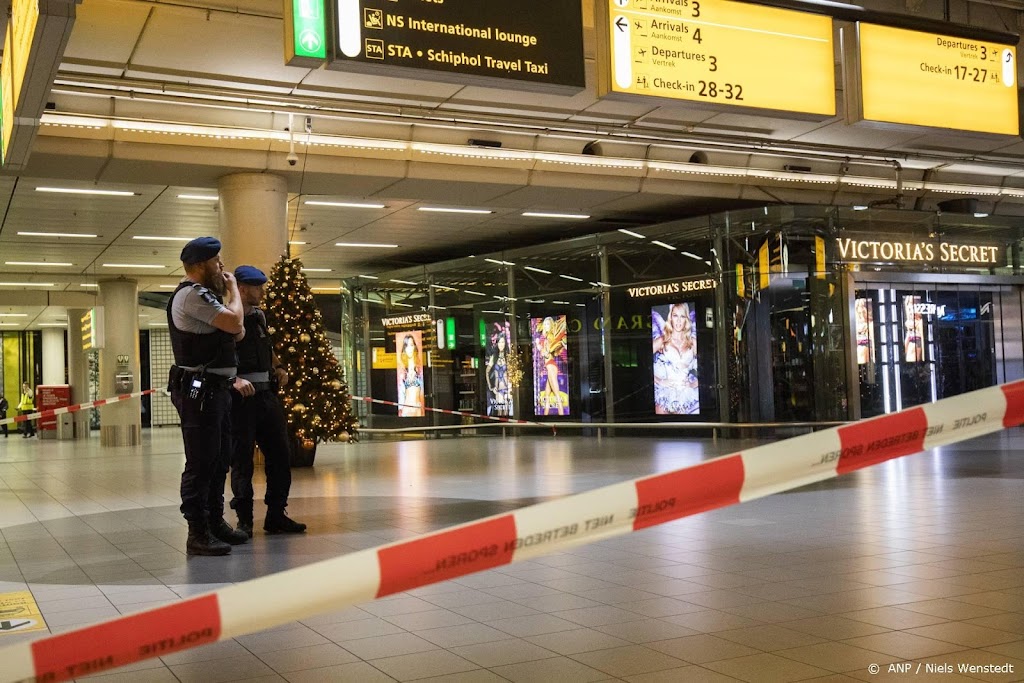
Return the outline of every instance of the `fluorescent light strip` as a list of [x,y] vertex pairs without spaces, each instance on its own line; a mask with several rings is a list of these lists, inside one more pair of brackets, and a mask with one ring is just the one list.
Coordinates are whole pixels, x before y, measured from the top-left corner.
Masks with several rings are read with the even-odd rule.
[[697,255],[687,251],[682,251],[681,254],[689,257],[695,260],[704,260],[703,258]]
[[0,326],[5,327],[20,327],[21,325],[17,323],[0,323]]
[[28,317],[28,314],[14,313],[0,313],[0,317]]
[[309,243],[302,241],[288,241],[289,246],[290,245],[306,245]]
[[393,302],[392,305],[394,306],[411,308],[414,306],[409,304],[397,302]]
[[78,194],[89,195],[116,196],[137,196],[137,193],[129,191],[102,190],[67,188],[49,187],[35,187],[36,191],[52,193]]
[[366,279],[375,280],[380,279],[376,276],[359,274],[358,277]]
[[75,233],[53,232],[18,231],[17,234],[21,236],[46,237],[84,238],[95,238],[99,235],[93,234]]
[[565,305],[569,305],[570,303],[571,302],[557,300],[553,300],[552,303],[554,304]]
[[516,264],[512,262],[497,259],[485,258],[484,261],[500,265],[515,266]]
[[569,219],[580,220],[589,219],[591,215],[579,214],[547,213],[548,212],[523,212],[521,215],[525,217],[547,218],[558,219]]
[[657,240],[652,240],[652,243],[667,249],[675,251],[677,248],[673,246]]
[[175,289],[179,286],[175,284],[174,285],[162,284],[158,286],[160,287],[158,288],[165,289]]
[[193,237],[182,237],[160,236],[133,236],[133,239],[137,240],[158,241],[179,241],[188,242],[194,239]]
[[98,284],[88,283],[83,283],[78,286],[85,288],[98,288],[99,286]]
[[305,200],[304,205],[337,207],[346,208],[373,209],[382,209],[387,208],[385,204],[371,203],[345,202],[340,202],[313,200]]
[[481,209],[466,209],[452,208],[430,207],[419,207],[417,211],[445,213],[470,214],[492,214],[494,211]]
[[148,327],[166,327],[169,325],[165,322],[150,322]]
[[301,268],[302,272],[332,272],[332,269],[328,268]]
[[458,289],[456,288],[446,286],[437,284],[431,284],[430,287],[444,291],[458,291]]
[[427,308],[430,309],[443,310],[447,310],[447,307],[434,305],[428,305]]
[[189,200],[210,201],[219,201],[219,196],[215,195],[213,196],[205,195],[183,194],[179,194],[176,198]]
[[462,290],[467,294],[468,294],[480,296],[487,296],[486,294],[479,292],[471,290]]
[[414,286],[417,286],[419,283],[413,281],[409,281],[398,279],[390,279],[390,282]]
[[57,327],[66,328],[68,323],[39,323],[37,327]]
[[397,248],[400,246],[396,244],[370,243],[353,243],[339,242],[334,245],[338,247],[363,248],[383,248],[390,249]]
[[524,269],[534,272],[551,275],[552,271],[547,270],[530,266],[524,266]]
[[23,261],[6,261],[5,264],[15,266],[44,266],[63,267],[72,266],[75,264],[68,262],[45,262]]
[[599,287],[609,287],[610,285],[606,283],[599,281],[593,281],[588,283],[592,286]]
[[146,264],[133,264],[111,263],[104,263],[101,267],[114,268],[126,268],[149,269],[162,269],[168,267],[164,265]]
[[559,277],[568,280],[578,282],[583,282],[583,279],[572,276],[561,274],[559,274]]
[[645,236],[627,229],[619,229],[618,232],[637,238],[642,239],[646,239]]
[[330,293],[336,293],[340,292],[340,286],[338,287],[319,287],[310,289],[311,292]]

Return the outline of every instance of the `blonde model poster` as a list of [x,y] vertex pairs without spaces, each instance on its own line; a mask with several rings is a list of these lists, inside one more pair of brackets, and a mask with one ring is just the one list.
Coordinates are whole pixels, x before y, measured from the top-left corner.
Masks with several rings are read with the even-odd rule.
[[534,410],[536,415],[570,415],[568,391],[568,365],[566,339],[566,317],[562,315],[530,319],[531,337],[533,341],[534,375]]
[[652,326],[654,393],[655,413],[661,415],[698,415],[700,410],[695,313],[692,303],[675,303],[652,308]]
[[403,417],[423,417],[425,412],[423,399],[424,393],[422,339],[422,331],[409,331],[395,333],[398,395],[398,416]]
[[922,314],[917,310],[917,306],[921,301],[921,296],[903,296],[904,312],[904,362],[920,362],[925,360],[924,347],[924,324]]
[[856,298],[855,303],[855,329],[857,348],[857,361],[859,365],[874,363],[874,327],[873,322],[872,299],[866,298]]

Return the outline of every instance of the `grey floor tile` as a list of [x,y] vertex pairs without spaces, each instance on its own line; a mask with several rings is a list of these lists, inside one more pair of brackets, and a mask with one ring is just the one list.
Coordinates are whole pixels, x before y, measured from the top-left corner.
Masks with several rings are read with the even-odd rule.
[[589,667],[582,663],[565,657],[555,657],[546,659],[501,666],[493,668],[494,673],[514,683],[553,683],[557,681],[572,681],[576,683],[589,683],[606,680],[609,676],[605,672]]
[[441,647],[446,648],[498,640],[508,639],[509,634],[486,625],[475,623],[419,631],[415,634]]
[[700,634],[646,643],[648,647],[691,664],[704,664],[708,662],[751,655],[760,653],[758,649],[708,634]]
[[253,652],[260,654],[293,648],[319,645],[328,643],[328,639],[316,631],[300,624],[294,624],[286,628],[260,632],[234,638],[244,647]]
[[785,627],[771,624],[716,632],[715,636],[765,651],[771,651],[792,648],[824,642],[823,638],[810,634],[785,628]]
[[600,606],[600,603],[573,594],[556,592],[555,594],[538,597],[518,598],[513,601],[519,604],[540,612],[548,613],[566,610]]
[[445,609],[436,609],[425,611],[381,617],[386,621],[408,631],[415,631],[453,626],[469,623],[474,623],[472,619]]
[[286,673],[283,677],[290,683],[391,683],[396,680],[365,662],[350,663]]
[[509,601],[499,601],[451,608],[451,611],[476,621],[490,621],[538,614],[538,611],[517,603]]
[[358,657],[347,650],[333,643],[293,648],[269,653],[257,652],[259,658],[274,670],[280,673],[287,673],[309,669],[326,667],[358,661]]
[[894,631],[886,633],[849,639],[843,642],[853,646],[907,659],[920,659],[926,657],[960,651],[967,648],[950,643],[903,632]]
[[434,677],[469,671],[479,668],[476,664],[445,650],[431,650],[431,651],[373,660],[373,666],[399,681],[415,680],[421,678]]
[[348,640],[344,642],[344,648],[363,660],[371,660],[429,651],[439,649],[436,644],[410,633],[398,633],[400,634],[384,635],[370,638],[355,640]]
[[621,677],[680,667],[689,663],[639,644],[575,654],[572,658],[600,671],[616,677]]
[[226,681],[246,681],[258,676],[273,675],[274,671],[254,655],[248,654],[244,656],[182,664],[170,665],[171,672],[183,683],[218,683]]
[[572,655],[578,653],[629,645],[631,642],[600,631],[586,628],[581,628],[568,631],[562,631],[540,635],[525,637],[527,641],[561,655]]
[[161,666],[156,668],[138,671],[121,672],[117,671],[104,675],[99,675],[77,679],[98,683],[178,683],[179,679],[167,667]]
[[[735,683],[737,679],[710,670],[702,667],[692,665],[683,667],[628,676],[620,679],[631,683]],[[816,679],[814,683],[819,683]]]
[[370,618],[316,626],[313,630],[332,641],[338,643],[350,640],[401,633],[403,629],[379,618]]
[[626,640],[632,643],[646,643],[697,634],[699,632],[664,620],[654,619],[643,619],[634,621],[593,626],[595,630]]
[[448,674],[442,676],[417,679],[418,683],[506,683],[508,679],[502,677],[490,671],[481,669],[477,669],[472,671]]
[[880,657],[878,652],[858,648],[844,643],[826,642],[818,644],[774,651],[776,655],[801,662],[806,664],[838,673],[867,671],[870,664],[879,664]]
[[701,609],[703,610],[665,617],[664,620],[699,632],[710,633],[763,624],[760,621],[716,610]]
[[521,637],[579,628],[578,624],[548,614],[538,614],[507,619],[501,619],[489,622],[488,625],[511,635]]
[[785,683],[822,677],[831,674],[827,670],[767,653],[706,663],[705,667],[750,683]]
[[450,648],[450,651],[484,668],[492,668],[498,666],[555,657],[557,653],[522,639],[509,639]]
[[943,624],[905,630],[907,633],[952,643],[966,647],[977,648],[985,647],[1014,641],[1019,639],[1019,634],[998,630],[976,625],[957,622],[948,622]]

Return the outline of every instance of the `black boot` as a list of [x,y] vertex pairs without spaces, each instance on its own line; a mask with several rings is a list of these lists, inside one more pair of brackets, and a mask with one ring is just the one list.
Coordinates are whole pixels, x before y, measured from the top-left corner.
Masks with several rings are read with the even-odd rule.
[[238,523],[236,527],[237,530],[246,534],[250,539],[254,537],[253,526],[253,505],[250,501],[248,504],[240,504],[235,507]]
[[233,529],[221,516],[210,520],[210,534],[221,541],[231,545],[238,545],[246,543],[250,537],[245,532]]
[[307,528],[305,524],[299,523],[288,518],[283,507],[268,508],[268,510],[264,525],[264,531],[268,534],[277,534],[284,533],[293,534],[304,533]]
[[219,540],[211,535],[208,521],[188,521],[189,531],[186,546],[187,555],[219,556],[231,553],[231,546]]

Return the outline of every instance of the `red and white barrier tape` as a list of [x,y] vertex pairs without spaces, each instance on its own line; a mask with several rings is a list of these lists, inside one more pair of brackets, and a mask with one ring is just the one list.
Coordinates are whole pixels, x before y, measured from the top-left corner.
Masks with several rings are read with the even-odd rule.
[[139,392],[119,395],[112,397],[84,403],[17,416],[0,420],[0,425],[16,423],[64,414],[77,412],[146,395],[159,391],[158,389],[150,389]]
[[619,483],[371,549],[244,582],[205,595],[0,650],[0,682],[33,679],[50,682],[69,679],[212,642],[228,639],[389,595],[750,500],[830,478],[899,457],[986,434],[1024,423],[1024,380],[978,391],[897,413],[826,430],[716,458],[691,467]]
[[353,400],[399,407],[414,408],[430,412],[467,417],[475,418],[504,423],[537,425],[554,428],[553,425],[506,417],[492,416],[445,409],[441,409],[426,407],[416,404],[405,404],[368,397],[352,396]]

